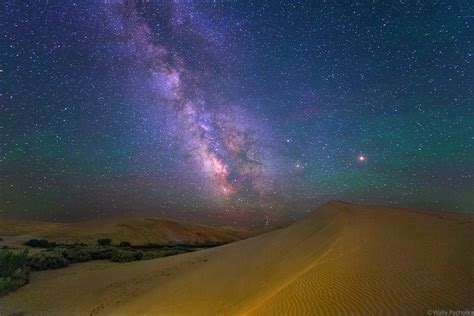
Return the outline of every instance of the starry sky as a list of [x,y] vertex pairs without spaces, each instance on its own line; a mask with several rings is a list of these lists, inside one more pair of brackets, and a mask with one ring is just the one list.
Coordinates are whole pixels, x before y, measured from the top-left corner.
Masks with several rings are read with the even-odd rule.
[[159,0],[154,1],[5,1],[0,6],[0,216],[63,221],[113,215],[177,213],[196,217],[214,215],[234,221],[243,218],[273,220],[279,216],[300,217],[331,198],[350,202],[466,212],[474,211],[473,98],[472,38],[474,9],[472,1],[258,1],[236,0],[223,1]]

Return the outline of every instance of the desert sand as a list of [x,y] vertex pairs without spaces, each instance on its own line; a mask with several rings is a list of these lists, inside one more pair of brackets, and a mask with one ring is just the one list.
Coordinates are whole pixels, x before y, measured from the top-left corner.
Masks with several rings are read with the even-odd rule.
[[64,269],[34,273],[30,284],[7,296],[0,299],[0,313],[22,312],[64,315],[69,314],[155,314],[230,315],[379,314],[426,314],[429,310],[442,309],[464,310],[474,309],[473,280],[474,229],[471,215],[428,212],[371,206],[362,206],[332,201],[316,210],[303,220],[285,228],[244,240],[218,247],[171,257],[121,264],[106,262],[92,262],[74,265]]

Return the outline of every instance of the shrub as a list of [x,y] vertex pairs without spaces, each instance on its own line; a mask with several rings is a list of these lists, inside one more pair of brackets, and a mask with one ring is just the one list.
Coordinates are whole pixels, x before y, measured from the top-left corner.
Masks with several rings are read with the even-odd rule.
[[158,258],[163,256],[160,255],[161,251],[159,250],[148,250],[150,251],[145,251],[143,254],[142,260],[148,260]]
[[36,239],[32,239],[28,241],[23,244],[30,247],[47,248],[52,248],[57,246],[58,245],[54,242],[49,242],[45,239],[39,239],[41,240]]
[[27,267],[28,254],[27,250],[17,253],[7,250],[0,250],[0,297],[28,283],[29,271]]
[[161,250],[159,256],[162,257],[170,256],[180,254],[185,252],[187,251],[176,250],[178,249],[167,248],[163,248],[165,249]]
[[7,250],[0,250],[0,277],[7,277],[12,276],[18,268],[25,269],[27,264],[28,252],[27,250],[17,253]]
[[110,259],[111,259],[114,253],[114,251],[112,248],[106,247],[99,246],[95,247],[92,247],[88,248],[88,250],[91,255],[93,260]]
[[111,258],[111,261],[116,262],[128,262],[140,260],[144,257],[142,252],[131,251],[127,250],[116,250]]
[[100,239],[96,242],[98,242],[98,245],[105,246],[110,246],[111,244],[111,239],[106,238],[104,239]]
[[131,247],[131,244],[130,243],[126,241],[122,241],[121,243],[120,241],[119,247]]
[[56,251],[44,251],[35,254],[30,257],[28,262],[28,266],[33,270],[43,270],[56,269],[64,267],[69,265],[68,261],[63,255],[63,254]]
[[25,271],[20,269],[16,272],[14,276],[10,277],[0,278],[0,297],[5,295],[15,290],[28,283],[29,282],[28,277],[28,273]]
[[84,262],[92,260],[92,256],[90,252],[88,249],[80,248],[71,248],[63,251],[62,253],[65,259],[71,263]]
[[141,252],[136,252],[134,256],[136,258],[134,259],[138,261],[141,260],[143,257],[143,253]]

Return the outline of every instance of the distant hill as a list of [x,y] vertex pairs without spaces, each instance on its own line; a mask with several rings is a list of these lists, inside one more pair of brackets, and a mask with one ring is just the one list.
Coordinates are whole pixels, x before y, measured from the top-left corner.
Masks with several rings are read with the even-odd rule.
[[134,245],[141,245],[150,243],[157,244],[180,243],[191,243],[195,244],[208,243],[225,243],[242,239],[251,235],[246,230],[228,227],[218,228],[161,218],[144,217],[138,218],[114,218],[73,223],[58,223],[4,219],[0,219],[0,236],[3,240],[0,244],[19,245],[23,242],[32,238],[42,238],[52,241],[67,243],[93,243],[102,238],[110,238],[115,243],[127,241]]

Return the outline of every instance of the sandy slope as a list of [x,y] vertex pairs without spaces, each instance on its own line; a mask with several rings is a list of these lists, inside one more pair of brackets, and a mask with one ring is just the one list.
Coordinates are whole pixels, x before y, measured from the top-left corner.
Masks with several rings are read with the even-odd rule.
[[30,312],[54,314],[80,313],[89,314],[191,314],[195,315],[228,314],[260,315],[265,314],[391,314],[403,312],[424,314],[431,309],[473,309],[473,249],[474,231],[472,217],[465,215],[445,215],[369,206],[359,206],[338,202],[330,202],[313,213],[308,218],[289,227],[224,246],[178,256],[128,264],[90,263],[56,271],[50,271],[33,274],[32,283],[0,301],[0,312]]
[[133,244],[180,242],[198,243],[211,242],[227,242],[239,240],[249,235],[247,231],[230,228],[217,228],[161,218],[130,218],[124,217],[73,223],[54,223],[31,221],[10,220],[4,219],[0,220],[0,236],[5,240],[0,242],[0,246],[4,243],[17,245],[34,237],[68,243],[79,242],[94,243],[101,238],[110,238],[116,243],[127,241]]

